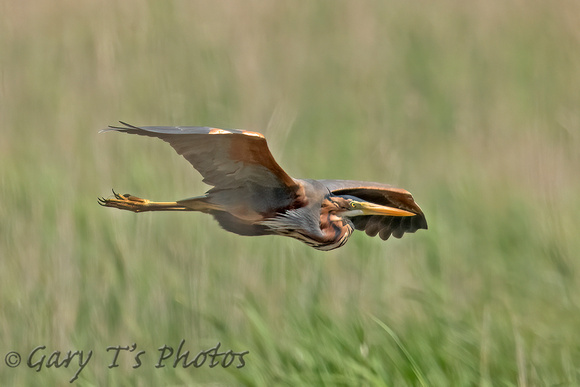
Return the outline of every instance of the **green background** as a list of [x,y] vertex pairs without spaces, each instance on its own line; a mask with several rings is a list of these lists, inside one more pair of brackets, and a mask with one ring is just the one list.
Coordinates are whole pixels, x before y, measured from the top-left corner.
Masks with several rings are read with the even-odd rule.
[[[27,356],[36,346],[47,345],[44,353],[93,350],[95,354],[75,384],[85,386],[212,385],[531,386],[580,384],[579,214],[580,210],[580,3],[576,1],[251,1],[47,1],[0,0],[0,360],[11,350],[22,354],[22,364],[14,369],[0,362],[1,385],[67,385],[79,366],[35,372],[26,365]],[[190,213],[132,213],[98,207],[96,197],[110,195],[110,188],[155,200],[169,201],[199,195],[208,188],[190,165],[160,140],[97,131],[120,119],[136,125],[204,125],[264,132],[277,161],[294,177],[358,179],[388,183],[411,190],[426,215],[431,229],[384,242],[357,232],[343,248],[325,254],[289,238],[271,237],[247,238],[224,232],[210,216]],[[182,339],[192,356],[221,342],[221,350],[247,351],[245,367],[154,368],[162,345],[177,347]],[[135,344],[145,353],[137,370],[130,355],[121,355],[118,368],[108,369],[113,357],[106,347]]]

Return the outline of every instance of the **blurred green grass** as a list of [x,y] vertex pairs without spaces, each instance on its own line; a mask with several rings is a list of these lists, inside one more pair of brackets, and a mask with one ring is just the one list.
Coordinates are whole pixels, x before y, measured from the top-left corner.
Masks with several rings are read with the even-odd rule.
[[[47,351],[94,350],[96,354],[75,383],[82,385],[490,385],[578,385],[580,376],[578,225],[580,92],[580,7],[576,1],[538,2],[302,2],[152,1],[96,2],[51,1],[21,2],[3,0],[0,30],[0,220],[0,355],[16,349],[24,356],[37,345],[47,345]],[[356,233],[343,249],[320,254],[297,241],[277,237],[245,238],[223,232],[211,218],[200,214],[134,214],[100,208],[95,201],[112,188],[157,200],[174,200],[202,193],[206,188],[196,172],[163,142],[114,134],[98,135],[96,131],[120,119],[138,125],[208,125],[264,132],[279,163],[295,177],[360,179],[391,183],[411,190],[426,213],[431,229],[388,242]],[[193,354],[222,342],[222,350],[248,351],[245,368],[154,368],[162,344],[177,347],[182,338]],[[0,364],[1,385],[67,384],[77,367],[32,371],[23,363],[16,369]],[[106,368],[112,358],[106,347],[135,343],[145,352],[143,366],[135,371],[128,356],[115,370]]]

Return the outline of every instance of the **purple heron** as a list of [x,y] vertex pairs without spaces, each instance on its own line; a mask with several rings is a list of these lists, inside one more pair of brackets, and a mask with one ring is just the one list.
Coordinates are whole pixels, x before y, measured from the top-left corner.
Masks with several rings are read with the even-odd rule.
[[295,238],[316,249],[331,250],[343,246],[354,230],[363,230],[370,236],[379,235],[384,241],[392,235],[397,238],[420,229],[428,229],[425,216],[408,191],[380,183],[345,180],[328,180],[294,179],[281,168],[270,153],[265,137],[259,133],[236,129],[228,130],[206,127],[164,127],[154,126],[138,127],[121,122],[122,126],[112,126],[102,131],[116,131],[158,138],[168,143],[202,175],[204,182],[213,187],[203,195],[173,202],[155,202],[128,194],[123,195],[113,192],[114,198],[98,198],[101,205],[135,212],[156,211],[199,211],[213,215],[222,228],[233,233],[246,236],[279,235]]

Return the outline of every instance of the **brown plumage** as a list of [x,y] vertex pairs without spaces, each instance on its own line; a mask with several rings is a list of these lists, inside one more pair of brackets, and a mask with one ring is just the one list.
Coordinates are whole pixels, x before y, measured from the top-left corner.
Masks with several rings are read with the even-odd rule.
[[404,234],[427,228],[425,217],[409,192],[386,184],[359,181],[294,179],[281,168],[270,153],[264,136],[259,133],[240,130],[228,130],[206,127],[137,127],[121,122],[124,126],[112,126],[103,131],[117,131],[158,138],[167,142],[201,174],[204,182],[213,187],[202,196],[171,202],[153,202],[130,195],[115,194],[113,198],[98,200],[102,205],[136,212],[153,211],[198,211],[211,214],[225,230],[241,235],[283,235],[298,239],[317,249],[329,250],[342,246],[354,230],[363,230],[370,236],[379,235],[384,241],[391,235],[400,238]]

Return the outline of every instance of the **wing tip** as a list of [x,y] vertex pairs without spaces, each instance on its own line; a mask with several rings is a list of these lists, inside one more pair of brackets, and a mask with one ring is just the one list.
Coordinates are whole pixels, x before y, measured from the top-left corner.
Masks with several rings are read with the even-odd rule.
[[111,131],[115,131],[126,132],[132,130],[142,130],[142,128],[129,124],[123,121],[119,121],[120,125],[121,124],[125,126],[118,126],[110,125],[106,128],[105,129],[101,129],[98,133],[102,133]]
[[[118,121],[122,126],[109,125],[106,129],[101,129],[98,133],[108,132],[110,131],[127,132],[137,134],[147,132],[164,133],[160,130],[170,128],[175,131],[187,133],[182,127],[139,127],[122,121]],[[256,132],[238,129],[223,129],[212,127],[209,128],[205,127],[195,127],[195,128],[208,130],[203,134],[217,135],[222,134],[241,134],[246,136],[255,137],[262,139],[266,139],[264,135],[258,132]],[[172,134],[178,134],[177,132]]]

